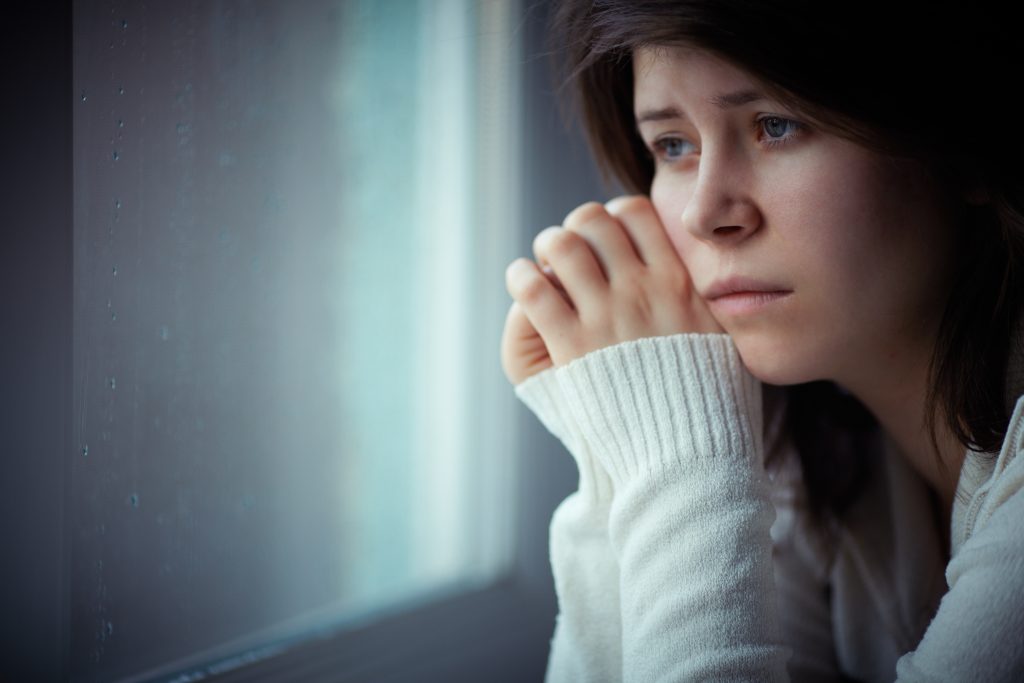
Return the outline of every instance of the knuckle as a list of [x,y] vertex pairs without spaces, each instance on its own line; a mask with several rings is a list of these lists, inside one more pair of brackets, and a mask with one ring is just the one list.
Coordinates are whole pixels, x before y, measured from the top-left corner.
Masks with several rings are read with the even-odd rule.
[[576,229],[585,223],[607,215],[604,205],[599,202],[593,201],[589,201],[577,207],[571,211],[567,215],[563,223],[565,227],[571,230]]
[[534,237],[532,245],[535,254],[541,254],[547,249],[548,243],[554,236],[563,231],[563,229],[559,226],[551,226],[541,231]]
[[521,280],[518,286],[518,299],[528,304],[535,303],[545,294],[545,285],[540,278],[531,275]]
[[548,251],[554,256],[563,258],[577,251],[581,245],[581,237],[568,230],[563,230],[554,233],[548,238],[547,247]]
[[535,243],[542,241],[547,238],[547,237],[560,231],[564,228],[560,227],[562,226],[552,225],[545,228],[537,233],[534,238]]
[[628,216],[648,214],[652,212],[653,208],[648,197],[644,195],[623,195],[615,198],[609,201],[606,206],[608,212],[616,216]]
[[505,278],[507,283],[513,282],[521,269],[525,266],[525,259],[521,258],[518,258],[509,263],[505,270]]
[[556,236],[551,242],[551,250],[554,255],[564,257],[579,251],[583,244],[578,235],[566,230]]
[[532,274],[532,269],[528,260],[524,258],[517,258],[506,267],[505,274],[506,288],[513,294],[521,289],[522,283],[528,281]]

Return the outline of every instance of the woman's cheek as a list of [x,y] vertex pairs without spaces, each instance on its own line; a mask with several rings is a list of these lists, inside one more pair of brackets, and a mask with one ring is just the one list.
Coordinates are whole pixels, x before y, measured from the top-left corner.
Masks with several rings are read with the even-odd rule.
[[676,253],[685,264],[687,239],[681,223],[681,218],[688,194],[684,195],[684,191],[677,188],[674,191],[656,177],[651,187],[651,201],[661,222],[665,229]]

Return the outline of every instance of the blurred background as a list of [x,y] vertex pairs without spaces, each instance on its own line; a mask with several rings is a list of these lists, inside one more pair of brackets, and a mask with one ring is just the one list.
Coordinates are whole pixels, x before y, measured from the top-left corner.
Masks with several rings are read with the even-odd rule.
[[572,459],[515,397],[500,368],[499,342],[507,308],[504,267],[518,256],[532,257],[531,238],[585,200],[606,200],[620,191],[601,183],[579,131],[562,121],[545,33],[550,4],[525,0],[163,0],[158,2],[79,0],[4,9],[5,153],[0,253],[0,377],[4,449],[0,493],[1,570],[0,681],[356,681],[541,681],[557,610],[547,550],[550,514],[578,482]]

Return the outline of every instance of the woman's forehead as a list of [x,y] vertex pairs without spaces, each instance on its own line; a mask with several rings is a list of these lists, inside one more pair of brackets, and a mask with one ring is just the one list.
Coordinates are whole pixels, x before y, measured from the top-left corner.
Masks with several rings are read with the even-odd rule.
[[721,93],[757,89],[757,82],[747,73],[708,51],[692,47],[661,46],[645,47],[636,48],[633,55],[634,84],[638,101],[651,97],[662,99],[667,96],[678,97],[688,93],[701,94],[704,99],[711,99]]

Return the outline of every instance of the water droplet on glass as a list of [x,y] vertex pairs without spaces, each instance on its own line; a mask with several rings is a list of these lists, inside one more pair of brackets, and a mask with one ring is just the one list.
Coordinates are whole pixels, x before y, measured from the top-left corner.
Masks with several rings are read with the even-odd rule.
[[112,269],[112,274],[115,278],[116,277],[118,272],[116,264]]
[[96,565],[98,569],[102,569],[103,567],[103,561],[101,560],[97,560]]
[[130,502],[132,506],[137,508],[139,504],[139,499],[138,495],[133,493],[130,497]]
[[123,95],[125,91],[122,85],[118,89],[118,93],[119,95]]
[[115,199],[115,207],[116,209],[120,209],[122,206],[122,204],[120,200],[119,199]]
[[113,49],[115,46],[114,41],[111,41],[109,44],[109,49]]
[[87,101],[87,96],[85,91],[83,89],[81,96],[81,101]]
[[106,305],[108,309],[112,307],[112,304],[111,299],[108,299]]
[[120,156],[118,151],[115,150],[112,154],[112,157],[114,161],[118,160]]
[[87,457],[89,452],[89,448],[87,444],[82,446],[82,450],[81,448],[83,457]]
[[166,326],[161,326],[159,329],[159,335],[161,340],[166,341],[169,339],[169,328]]
[[124,121],[119,119],[117,123],[118,123],[118,128],[123,128],[124,126]]
[[117,315],[116,313],[112,313],[111,316],[112,321],[116,321],[117,319]]
[[112,390],[116,389],[116,378],[112,377],[109,380],[109,385]]
[[125,30],[128,26],[128,24],[127,20],[122,20],[121,24],[121,28]]

